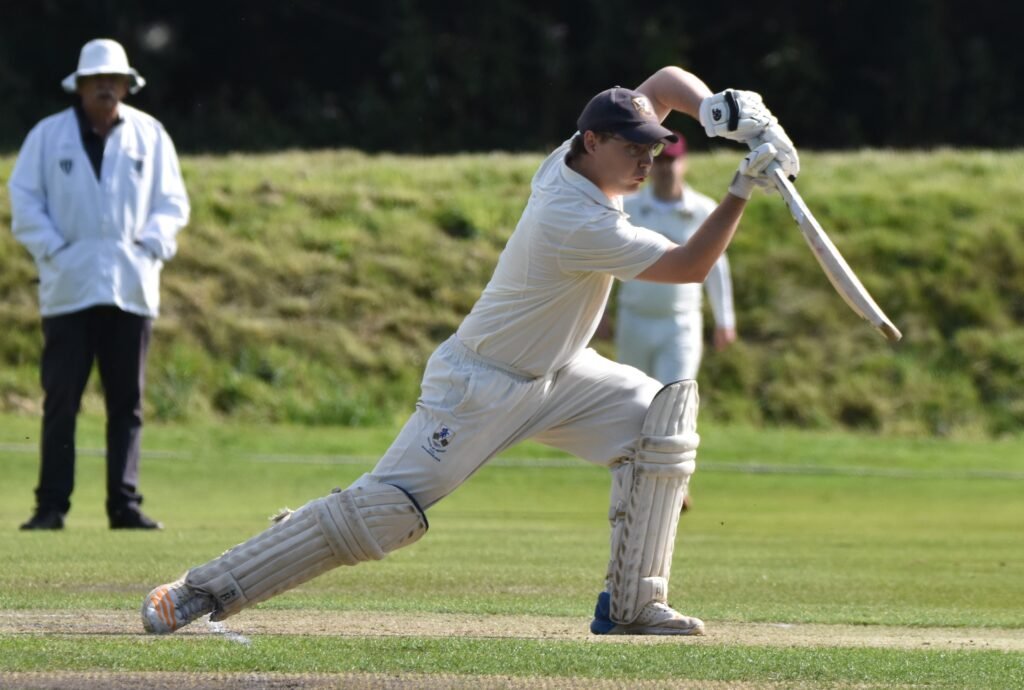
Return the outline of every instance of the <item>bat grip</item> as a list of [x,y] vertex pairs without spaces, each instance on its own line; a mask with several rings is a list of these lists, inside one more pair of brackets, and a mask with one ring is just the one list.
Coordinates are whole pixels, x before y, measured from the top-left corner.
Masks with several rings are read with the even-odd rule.
[[[774,177],[774,171],[780,168],[780,163],[776,160],[769,164],[770,165],[766,168],[766,172]],[[748,147],[752,150],[758,146],[757,138],[746,141]],[[789,175],[788,178],[790,182],[795,182],[797,176],[793,175]]]

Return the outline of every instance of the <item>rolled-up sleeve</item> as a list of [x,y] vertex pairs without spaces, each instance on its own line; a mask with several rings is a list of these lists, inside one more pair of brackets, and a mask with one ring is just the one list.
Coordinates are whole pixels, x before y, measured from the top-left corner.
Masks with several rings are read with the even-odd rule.
[[561,267],[568,272],[592,271],[608,273],[621,280],[630,280],[643,271],[661,257],[663,253],[673,246],[672,242],[659,233],[633,225],[621,215],[608,213],[599,221],[593,221],[568,233],[558,255]]

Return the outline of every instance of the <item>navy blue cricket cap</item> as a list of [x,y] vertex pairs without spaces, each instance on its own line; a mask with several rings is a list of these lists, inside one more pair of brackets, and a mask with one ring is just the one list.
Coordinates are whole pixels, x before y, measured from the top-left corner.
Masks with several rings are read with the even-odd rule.
[[615,134],[636,143],[649,144],[661,140],[675,142],[678,138],[675,133],[661,125],[647,96],[637,91],[616,86],[599,93],[591,99],[578,118],[577,125],[579,132],[591,131]]

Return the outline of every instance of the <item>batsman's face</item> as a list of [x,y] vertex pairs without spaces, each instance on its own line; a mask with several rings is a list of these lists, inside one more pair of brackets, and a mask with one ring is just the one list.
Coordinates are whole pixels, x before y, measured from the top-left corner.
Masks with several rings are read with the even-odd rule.
[[595,158],[596,168],[600,172],[601,182],[597,185],[609,195],[621,195],[635,193],[650,173],[654,159],[663,147],[663,143],[643,144],[634,143],[617,135],[612,135],[602,140],[595,137],[592,152]]

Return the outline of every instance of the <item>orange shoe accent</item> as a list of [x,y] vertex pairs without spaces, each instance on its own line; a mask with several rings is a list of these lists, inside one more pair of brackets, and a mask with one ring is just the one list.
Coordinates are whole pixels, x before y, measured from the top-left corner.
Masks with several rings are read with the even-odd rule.
[[150,601],[155,611],[172,632],[175,629],[173,613],[170,604],[166,595],[168,591],[168,587],[161,587],[151,596]]
[[170,601],[170,597],[165,597],[160,601],[163,608],[163,616],[168,626],[172,631],[176,629],[177,625],[175,620],[173,603]]

